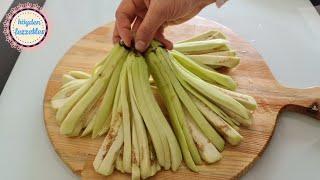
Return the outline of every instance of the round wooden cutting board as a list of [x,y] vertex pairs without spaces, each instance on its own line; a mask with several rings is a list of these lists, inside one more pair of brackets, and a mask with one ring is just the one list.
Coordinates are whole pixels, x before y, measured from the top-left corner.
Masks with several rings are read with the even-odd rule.
[[[200,18],[195,18],[185,23],[180,25],[167,28],[166,34],[169,39],[174,41],[178,41],[209,30],[217,29],[225,33],[230,41],[230,46],[237,51],[238,56],[242,59],[238,67],[228,72],[238,83],[239,87],[237,91],[252,95],[258,103],[258,107],[254,114],[254,124],[248,128],[241,127],[240,133],[244,136],[244,140],[239,146],[233,146],[227,145],[223,153],[223,159],[217,163],[210,165],[201,165],[199,174],[192,172],[182,165],[177,172],[166,171],[162,171],[157,174],[151,179],[237,179],[246,172],[263,153],[272,136],[279,113],[285,110],[290,110],[300,112],[314,117],[320,119],[319,104],[320,92],[320,88],[313,88],[301,90],[282,87],[275,79],[264,61],[257,51],[249,44],[229,29],[212,21],[207,20]],[[92,166],[92,162],[102,142],[104,137],[93,139],[89,137],[79,138],[69,138],[59,134],[59,127],[55,119],[55,112],[50,106],[50,100],[60,87],[62,83],[62,75],[71,70],[79,70],[90,72],[95,63],[103,59],[113,46],[112,42],[113,22],[96,29],[85,36],[71,47],[54,70],[48,83],[44,101],[44,119],[48,134],[53,146],[60,157],[70,168],[73,172],[79,175],[84,179],[92,180],[99,179],[107,179],[95,172]],[[124,175],[115,171],[108,179],[129,179],[130,175]]]

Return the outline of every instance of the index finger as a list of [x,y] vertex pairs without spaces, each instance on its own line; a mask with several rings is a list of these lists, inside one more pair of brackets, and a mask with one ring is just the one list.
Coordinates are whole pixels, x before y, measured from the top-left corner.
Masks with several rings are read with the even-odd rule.
[[[132,38],[131,29],[131,24],[133,21],[135,17],[135,5],[129,0],[125,0],[121,2],[116,12],[116,23],[115,25],[117,29],[118,37],[119,35],[124,42],[126,46],[130,47],[131,45]],[[117,34],[113,34],[114,38],[116,38]]]

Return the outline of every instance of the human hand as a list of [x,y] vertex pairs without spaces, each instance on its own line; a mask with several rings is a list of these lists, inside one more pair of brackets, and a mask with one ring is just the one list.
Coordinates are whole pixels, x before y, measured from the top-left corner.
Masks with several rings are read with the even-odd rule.
[[113,37],[114,44],[122,39],[126,46],[131,47],[134,39],[134,46],[138,51],[142,52],[146,50],[153,38],[156,39],[162,43],[167,49],[172,49],[173,45],[169,40],[165,38],[163,33],[166,26],[172,24],[179,24],[190,19],[201,11],[206,6],[212,3],[216,2],[218,7],[222,5],[227,0],[157,0],[122,0],[116,12],[116,22]]

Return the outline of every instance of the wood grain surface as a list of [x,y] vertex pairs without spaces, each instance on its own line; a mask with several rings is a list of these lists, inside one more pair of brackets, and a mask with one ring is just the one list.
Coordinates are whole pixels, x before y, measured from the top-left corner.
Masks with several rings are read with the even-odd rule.
[[[271,139],[280,111],[289,110],[303,113],[316,118],[320,120],[320,88],[300,89],[292,89],[281,86],[275,79],[263,59],[253,47],[229,29],[215,22],[199,18],[195,18],[185,23],[177,26],[169,27],[166,31],[167,37],[175,42],[197,34],[213,29],[217,29],[225,33],[229,38],[231,47],[236,50],[238,55],[241,59],[240,65],[227,73],[233,77],[237,82],[239,86],[238,91],[253,96],[258,103],[258,107],[254,114],[254,120],[253,125],[248,128],[241,127],[240,133],[244,136],[243,142],[237,146],[233,146],[227,145],[222,154],[224,158],[217,163],[210,165],[201,165],[199,174],[192,172],[182,165],[177,172],[165,171],[160,172],[151,179],[237,179],[247,171],[262,154]],[[90,72],[94,65],[96,63],[104,58],[113,45],[112,42],[113,22],[96,29],[85,36],[71,47],[54,70],[48,83],[44,101],[44,119],[48,134],[54,148],[59,156],[70,168],[75,173],[88,180],[103,179],[128,179],[131,177],[117,172],[108,177],[101,176],[94,172],[92,162],[101,144],[104,137],[93,139],[89,137],[81,138],[70,138],[60,135],[58,125],[55,119],[55,112],[50,106],[50,100],[60,87],[62,83],[62,75],[71,70],[79,70]]]

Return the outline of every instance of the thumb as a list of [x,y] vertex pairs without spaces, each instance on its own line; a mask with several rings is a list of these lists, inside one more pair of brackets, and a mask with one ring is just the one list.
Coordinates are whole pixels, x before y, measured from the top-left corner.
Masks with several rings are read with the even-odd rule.
[[165,21],[166,19],[164,18],[166,17],[161,14],[161,10],[156,6],[152,7],[154,8],[150,7],[148,10],[145,17],[144,18],[139,27],[137,30],[135,38],[135,47],[138,51],[142,52],[145,51],[156,34],[156,33],[161,26]]

